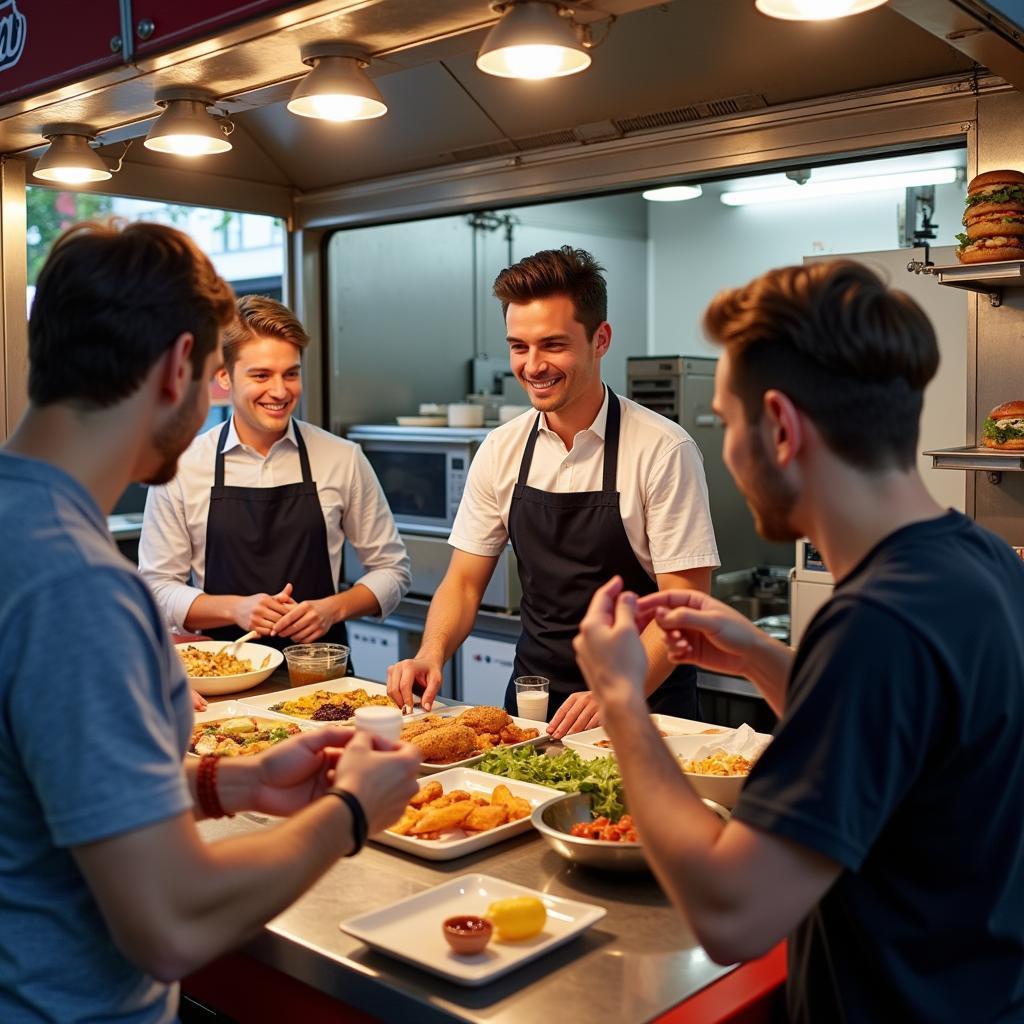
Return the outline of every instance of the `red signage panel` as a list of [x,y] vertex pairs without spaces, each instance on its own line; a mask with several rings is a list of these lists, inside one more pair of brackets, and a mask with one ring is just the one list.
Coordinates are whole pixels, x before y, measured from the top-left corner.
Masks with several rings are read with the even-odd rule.
[[118,0],[77,0],[73,3],[56,3],[52,0],[0,0],[0,104],[22,97],[42,93],[122,63],[121,51],[112,49],[112,40],[120,36],[120,14]]
[[141,56],[179,47],[203,38],[252,18],[288,8],[301,7],[301,3],[278,0],[132,0],[133,51]]

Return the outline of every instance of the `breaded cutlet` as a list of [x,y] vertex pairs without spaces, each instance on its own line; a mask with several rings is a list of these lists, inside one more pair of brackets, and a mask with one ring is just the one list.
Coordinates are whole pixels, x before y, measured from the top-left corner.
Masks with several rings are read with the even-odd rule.
[[510,722],[510,718],[506,711],[500,708],[491,706],[472,707],[458,716],[457,722],[462,725],[468,726],[478,732],[484,732],[497,734]]
[[459,760],[476,754],[475,746],[476,734],[474,730],[466,726],[452,723],[440,726],[411,737],[410,741],[420,749],[424,761],[443,763]]

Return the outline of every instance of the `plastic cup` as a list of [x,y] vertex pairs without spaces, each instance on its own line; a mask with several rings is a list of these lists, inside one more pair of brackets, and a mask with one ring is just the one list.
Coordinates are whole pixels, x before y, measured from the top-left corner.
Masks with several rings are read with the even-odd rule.
[[318,683],[345,676],[347,671],[349,651],[348,646],[332,643],[313,643],[311,644],[292,645],[284,649],[284,655],[288,668],[290,684],[296,686]]
[[516,695],[518,717],[536,721],[547,721],[549,684],[549,680],[544,677],[532,676],[525,676],[514,679]]
[[354,722],[357,730],[367,732],[386,740],[396,742],[400,740],[403,721],[402,712],[396,707],[392,707],[373,705],[369,705],[355,709]]

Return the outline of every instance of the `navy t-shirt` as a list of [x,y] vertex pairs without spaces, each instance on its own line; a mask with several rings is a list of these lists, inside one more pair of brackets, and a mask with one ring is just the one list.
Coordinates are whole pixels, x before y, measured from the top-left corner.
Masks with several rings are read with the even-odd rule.
[[789,939],[789,1006],[792,1022],[1024,1022],[1024,565],[1005,542],[956,512],[899,529],[879,543],[842,582],[811,624],[792,667],[786,710],[775,737],[753,770],[734,813],[737,819],[820,852],[843,866],[837,881]]

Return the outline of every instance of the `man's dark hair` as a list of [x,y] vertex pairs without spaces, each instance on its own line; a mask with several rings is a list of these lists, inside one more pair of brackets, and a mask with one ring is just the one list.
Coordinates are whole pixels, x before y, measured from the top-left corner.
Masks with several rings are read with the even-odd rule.
[[598,326],[607,319],[607,291],[603,270],[590,253],[564,244],[560,249],[541,251],[524,259],[502,271],[494,281],[493,294],[501,301],[503,316],[511,303],[521,304],[558,295],[566,295],[572,300],[575,319],[584,326],[588,340],[592,338]]
[[934,329],[923,311],[906,293],[890,289],[869,268],[851,261],[835,261],[772,270],[742,288],[720,292],[705,312],[704,329],[711,340],[726,347],[730,356],[731,388],[741,400],[748,423],[760,421],[764,393],[771,388],[785,393],[815,424],[833,453],[861,470],[908,469],[915,464],[924,388],[935,374],[940,359]]
[[174,228],[147,222],[130,223],[114,219],[102,222],[83,222],[68,229],[57,239],[39,275],[29,325],[29,398],[38,407],[65,401],[83,408],[106,408],[135,393],[150,370],[182,333],[191,333],[195,341],[190,355],[194,380],[200,377],[208,354],[215,349],[220,330],[236,318],[234,293],[191,239]]

